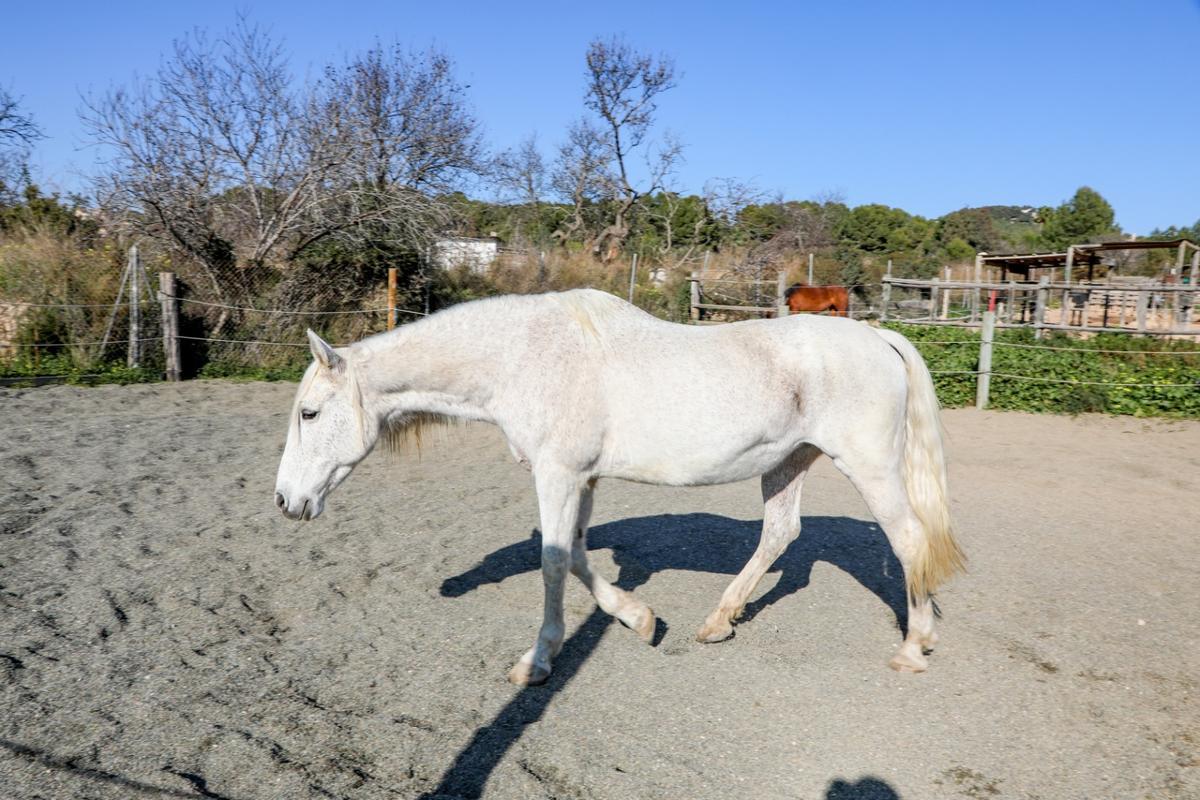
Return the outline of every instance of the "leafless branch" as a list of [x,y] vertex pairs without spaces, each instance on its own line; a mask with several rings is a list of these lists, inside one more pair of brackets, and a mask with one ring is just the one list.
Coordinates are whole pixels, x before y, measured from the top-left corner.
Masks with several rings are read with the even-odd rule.
[[650,186],[639,189],[634,183],[630,173],[630,156],[644,141],[653,124],[658,97],[676,85],[674,66],[670,59],[637,53],[624,40],[613,38],[608,40],[596,39],[590,43],[586,56],[586,79],[585,106],[598,116],[609,159],[607,194],[613,205],[610,220],[595,242],[595,250],[609,259],[615,256],[630,233],[629,217],[640,195],[652,192],[659,179],[670,171],[670,163],[651,168]]

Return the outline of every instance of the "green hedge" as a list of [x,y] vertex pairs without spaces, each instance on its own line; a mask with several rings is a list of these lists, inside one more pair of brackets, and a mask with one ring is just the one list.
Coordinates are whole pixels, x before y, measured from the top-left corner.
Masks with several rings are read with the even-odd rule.
[[33,357],[23,355],[10,361],[0,360],[0,379],[4,379],[5,385],[21,387],[35,385],[35,378],[57,378],[68,384],[83,385],[143,383],[162,380],[161,369],[141,367],[130,368],[123,362],[111,361],[83,366],[67,353],[57,353]]
[[[1102,334],[1083,341],[1057,333],[1037,341],[1031,329],[999,330],[992,358],[992,372],[1052,380],[1025,380],[992,374],[988,407],[996,409],[1071,413],[1094,412],[1148,416],[1200,417],[1200,345],[1190,342],[1133,337],[1119,334]],[[887,324],[917,344],[932,371],[973,371],[978,368],[979,333],[952,327]],[[975,375],[933,375],[940,399],[946,407],[973,405],[977,383]],[[1048,350],[1008,347],[1003,344],[1039,345],[1066,349]],[[1097,386],[1089,383],[1118,384],[1141,384],[1136,386]],[[1134,351],[1127,353],[1104,353],[1105,350]],[[962,344],[921,344],[936,341]],[[1188,355],[1153,355],[1166,352]]]

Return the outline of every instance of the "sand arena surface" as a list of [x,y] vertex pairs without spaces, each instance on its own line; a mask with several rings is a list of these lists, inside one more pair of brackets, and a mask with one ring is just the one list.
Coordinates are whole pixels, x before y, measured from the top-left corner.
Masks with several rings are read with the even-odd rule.
[[455,798],[792,798],[878,800],[941,798],[1200,798],[1200,518],[1200,423],[948,411],[953,504],[972,571],[941,592],[941,643],[926,675],[895,675],[884,666],[900,639],[903,587],[898,565],[850,484],[823,460],[806,484],[805,531],[765,579],[733,641],[697,644],[692,635],[755,546],[761,510],[757,483],[686,490],[601,482],[591,537],[593,566],[652,605],[666,626],[653,649],[599,611],[577,580],[567,590],[568,640],[547,686],[520,689],[505,683],[505,671],[533,641],[541,615],[535,501],[529,474],[513,462],[495,428],[464,426],[416,456],[368,458],[313,524],[289,523],[272,507],[272,489],[294,385],[197,382],[177,385],[0,390],[0,798]]

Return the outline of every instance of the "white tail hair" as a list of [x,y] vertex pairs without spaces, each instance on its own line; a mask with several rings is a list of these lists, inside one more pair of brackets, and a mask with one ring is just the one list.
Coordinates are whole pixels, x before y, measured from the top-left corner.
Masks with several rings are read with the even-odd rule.
[[916,602],[930,595],[957,572],[965,571],[966,557],[955,538],[949,510],[945,459],[943,449],[943,432],[939,415],[939,405],[929,370],[920,354],[908,339],[892,330],[876,329],[880,336],[899,353],[905,363],[908,379],[904,461],[907,495],[924,534],[918,541],[913,561],[906,573],[906,581],[910,595]]

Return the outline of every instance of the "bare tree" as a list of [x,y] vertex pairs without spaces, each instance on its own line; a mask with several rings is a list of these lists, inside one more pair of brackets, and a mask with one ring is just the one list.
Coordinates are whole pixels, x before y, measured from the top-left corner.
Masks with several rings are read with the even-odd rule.
[[[382,243],[423,253],[451,223],[451,208],[442,198],[461,186],[464,180],[487,171],[478,122],[468,109],[464,86],[454,77],[452,60],[436,50],[409,53],[396,44],[386,48],[378,44],[339,67],[327,69],[320,91],[322,111],[312,115],[336,133],[335,146],[341,165],[336,186],[336,202],[319,207],[334,213],[311,233],[310,241],[332,233],[359,246]],[[426,261],[422,258],[420,279],[424,282]]]
[[736,224],[738,213],[747,206],[762,202],[765,193],[752,182],[734,177],[713,178],[704,185],[703,196],[711,214],[729,228]]
[[454,78],[452,61],[441,52],[406,53],[398,44],[385,49],[379,44],[350,60],[342,69],[326,69],[326,102],[332,112],[331,118],[340,124],[348,154],[349,171],[355,182],[369,184],[379,191],[398,186],[428,194],[446,193],[456,188],[464,177],[480,173],[485,168],[478,122],[466,107],[465,87]]
[[653,222],[660,234],[656,254],[661,262],[671,269],[677,269],[693,258],[702,247],[704,230],[712,221],[705,197],[686,196],[672,184],[675,169],[682,160],[682,145],[675,137],[667,135],[662,146],[652,154],[647,154],[646,165],[650,180],[657,193],[640,195],[637,205],[640,212]]
[[281,50],[266,34],[242,21],[227,35],[213,43],[201,30],[175,43],[173,51],[153,79],[88,99],[82,117],[94,140],[108,147],[113,156],[101,185],[106,204],[120,212],[130,233],[156,238],[200,265],[217,297],[224,303],[251,289],[237,264],[259,268],[294,241],[308,223],[337,162],[327,133],[304,118],[305,100],[295,95]]
[[588,211],[603,197],[605,188],[613,184],[608,170],[612,159],[610,146],[599,130],[586,119],[581,119],[572,125],[565,141],[560,147],[551,172],[551,187],[557,196],[572,206],[571,212],[551,235],[562,244],[572,239],[586,237],[588,229]]
[[492,161],[492,176],[502,193],[503,200],[521,205],[522,211],[518,218],[518,224],[524,223],[526,229],[524,236],[537,238],[536,227],[541,217],[543,199],[547,196],[550,186],[549,172],[537,144],[536,135],[531,135],[516,147],[501,152]]
[[19,98],[15,97],[7,90],[0,86],[0,202],[10,194],[22,183],[27,173],[26,164],[30,147],[45,136],[30,114],[21,112]]
[[[613,207],[608,224],[596,240],[594,249],[608,259],[614,258],[630,233],[630,216],[640,196],[658,190],[662,178],[671,170],[671,163],[651,164],[649,180],[641,187],[636,186],[631,171],[632,156],[643,145],[652,126],[659,96],[675,86],[674,64],[668,59],[639,54],[620,38],[592,40],[586,55],[587,75],[585,106],[597,115],[610,158],[609,195]],[[667,158],[678,158],[678,148],[669,146],[662,151]]]
[[831,247],[835,242],[834,229],[838,221],[837,210],[840,206],[844,212],[844,195],[837,191],[824,191],[812,197],[811,202],[795,204],[783,204],[789,219],[787,229],[791,234],[797,249],[810,251]]
[[449,217],[445,205],[434,197],[447,191],[463,174],[478,170],[480,147],[475,119],[464,109],[463,88],[453,79],[450,61],[435,52],[410,57],[397,49],[374,48],[340,67],[327,69],[319,82],[298,85],[290,74],[281,48],[265,33],[243,20],[215,42],[199,31],[179,41],[153,79],[88,100],[82,116],[94,139],[112,152],[108,173],[99,181],[108,207],[121,211],[131,233],[156,238],[200,265],[217,297],[225,302],[255,290],[261,280],[327,236],[404,243],[420,251]]

